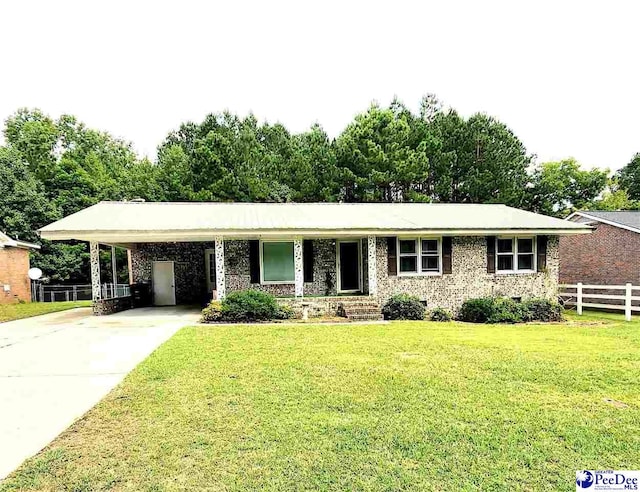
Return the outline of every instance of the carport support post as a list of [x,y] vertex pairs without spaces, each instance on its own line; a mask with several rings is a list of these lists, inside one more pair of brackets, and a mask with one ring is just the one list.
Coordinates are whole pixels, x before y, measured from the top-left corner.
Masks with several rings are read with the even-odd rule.
[[92,294],[92,299],[94,303],[101,299],[100,267],[99,260],[99,243],[93,241],[89,243],[90,249],[90,262],[91,272]]
[[376,250],[376,236],[368,236],[367,250],[368,256],[368,288],[370,296],[377,296],[377,273]]
[[294,241],[294,265],[295,293],[295,297],[303,297],[304,293],[304,284],[303,261],[303,240],[300,238],[296,238]]
[[112,297],[118,297],[117,288],[117,271],[116,252],[116,248],[112,244],[111,249],[111,256],[112,274],[113,289],[112,287],[113,294]]
[[215,237],[215,256],[216,278],[216,283],[217,299],[222,299],[226,296],[225,275],[224,252],[224,241],[223,237]]

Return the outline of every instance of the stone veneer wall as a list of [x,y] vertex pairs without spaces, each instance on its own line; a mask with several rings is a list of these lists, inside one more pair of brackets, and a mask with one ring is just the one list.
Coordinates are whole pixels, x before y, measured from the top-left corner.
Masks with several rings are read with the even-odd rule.
[[[131,252],[131,268],[134,283],[151,283],[152,261],[166,260],[175,262],[176,303],[181,304],[198,303],[207,298],[204,251],[215,247],[214,242],[204,242],[200,243],[140,243]],[[267,292],[277,296],[294,296],[295,284],[285,284],[263,285],[250,282],[249,240],[229,240],[224,242],[225,254],[225,270],[226,292],[230,292],[252,288]],[[335,240],[313,240],[314,254],[314,282],[305,282],[304,287],[305,295],[336,295],[336,253]],[[330,281],[330,288],[327,287],[327,275]]]
[[101,315],[108,315],[130,309],[133,307],[132,302],[132,297],[130,296],[123,297],[102,299],[93,302],[93,314],[98,316]]
[[[250,278],[249,249],[249,241],[242,240],[225,241],[225,271],[226,288],[227,292],[252,288],[270,293],[276,296],[295,296],[295,284],[274,284],[262,285],[258,283],[251,283]],[[314,273],[313,282],[304,282],[304,293],[308,296],[335,295],[337,291],[336,278],[336,250],[335,241],[322,239],[323,240],[313,240],[314,260]],[[330,286],[327,285],[327,276],[329,280]]]
[[525,274],[503,274],[487,273],[486,254],[486,237],[454,237],[452,243],[452,273],[439,276],[387,276],[387,238],[377,238],[377,268],[378,298],[383,303],[394,294],[405,293],[416,295],[422,300],[426,300],[428,308],[442,307],[456,313],[464,301],[469,298],[492,296],[523,297],[543,297],[553,299],[557,294],[559,259],[558,238],[552,236],[548,238],[547,253],[547,271]]
[[131,252],[131,263],[133,283],[151,283],[152,267],[152,261],[174,261],[176,304],[197,304],[206,299],[207,294],[205,271],[205,260],[204,251],[215,247],[214,242],[196,242],[194,243],[139,243]]
[[[516,297],[541,297],[554,298],[557,292],[559,260],[557,237],[549,237],[547,252],[547,271],[528,274],[491,274],[486,272],[486,239],[482,237],[454,237],[452,248],[452,273],[439,276],[389,277],[387,273],[387,238],[379,237],[376,243],[378,298],[382,303],[392,295],[398,293],[409,293],[427,301],[427,307],[443,307],[452,311],[457,311],[465,299],[493,295]],[[133,281],[138,282],[151,282],[151,262],[155,260],[175,260],[176,302],[180,304],[200,302],[207,297],[206,287],[204,250],[214,248],[214,242],[196,243],[140,243],[131,253]],[[294,296],[294,284],[268,285],[252,284],[250,280],[249,257],[249,242],[245,240],[225,241],[226,292],[253,288],[268,292],[277,296]],[[337,284],[336,273],[336,248],[334,239],[314,240],[314,281],[304,283],[305,296],[336,295]],[[368,290],[367,265],[363,269],[363,287]],[[366,241],[363,241],[363,257],[367,258]],[[327,274],[330,280],[331,286],[327,293]]]

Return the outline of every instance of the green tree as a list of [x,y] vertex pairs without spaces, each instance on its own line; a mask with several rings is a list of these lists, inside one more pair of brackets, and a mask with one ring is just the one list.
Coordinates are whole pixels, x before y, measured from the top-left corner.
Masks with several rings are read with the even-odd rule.
[[574,210],[588,208],[604,190],[607,184],[609,171],[599,169],[583,170],[575,159],[570,158],[561,161],[544,163],[536,167],[531,177],[531,184],[529,190],[529,208],[535,212],[562,217]]
[[60,214],[56,207],[46,199],[42,183],[35,177],[22,157],[16,150],[5,147],[0,147],[0,230],[15,238],[38,243],[39,239],[36,230],[40,227],[59,218]]
[[283,170],[282,176],[286,181],[289,188],[293,190],[292,199],[297,202],[335,201],[339,198],[340,187],[338,170],[336,164],[336,157],[334,148],[325,131],[318,125],[314,125],[310,130],[302,134],[293,136],[293,149],[290,161],[287,169]]
[[6,120],[4,134],[7,142],[28,164],[31,170],[39,180],[43,180],[47,178],[55,161],[55,153],[60,134],[55,122],[48,116],[37,109],[31,110],[22,108]]
[[456,179],[452,201],[458,202],[489,203],[503,203],[514,206],[523,206],[528,178],[527,172],[531,159],[522,143],[507,126],[493,118],[482,114],[476,114],[467,120],[462,142],[457,153],[454,175]]
[[293,139],[285,127],[279,124],[260,124],[252,114],[243,119],[227,112],[220,114],[209,114],[200,125],[190,122],[182,125],[178,131],[170,133],[159,149],[160,178],[169,196],[184,196],[191,200],[213,201],[288,201],[292,199],[293,192],[290,185],[291,178],[289,173],[295,147]]
[[640,200],[640,153],[636,153],[630,162],[617,173],[620,187],[626,190],[630,199],[635,200]]
[[12,237],[40,244],[42,249],[32,254],[32,265],[39,267],[54,281],[67,280],[73,278],[84,278],[82,266],[86,259],[86,245],[57,243],[41,240],[37,234],[37,229],[60,218],[61,214],[56,205],[46,198],[42,184],[30,170],[28,165],[17,150],[0,146],[0,229]]
[[621,210],[635,210],[640,209],[640,201],[630,199],[628,192],[619,185],[618,179],[614,177],[609,183],[606,190],[602,193],[601,197],[588,206],[590,208],[596,210],[608,210],[612,211]]
[[181,146],[177,144],[170,144],[161,148],[158,158],[157,177],[159,187],[164,200],[173,201],[188,201],[192,199],[194,193],[193,176],[189,160],[185,152]]
[[[24,207],[16,203],[7,207],[7,212],[1,215],[6,228],[22,238],[37,241],[36,230],[59,217],[74,213],[101,200],[117,200],[142,196],[151,199],[163,198],[157,183],[155,165],[146,160],[139,160],[128,143],[114,138],[107,133],[88,128],[71,115],[63,115],[55,121],[40,110],[21,109],[6,120],[4,132],[8,148],[3,151],[4,158],[2,172],[14,176],[13,181],[3,178],[4,186],[15,188],[12,196],[14,201],[25,201]],[[42,250],[34,255],[33,265],[40,266],[48,277],[57,281],[70,280],[86,282],[89,276],[87,246],[82,243],[51,243],[42,240]]]
[[429,161],[426,152],[426,145],[422,142],[416,142],[413,130],[414,116],[395,100],[390,108],[383,109],[373,104],[366,113],[356,116],[355,121],[348,126],[336,140],[336,152],[337,164],[342,174],[344,198],[348,201],[402,201],[420,184],[428,178]]

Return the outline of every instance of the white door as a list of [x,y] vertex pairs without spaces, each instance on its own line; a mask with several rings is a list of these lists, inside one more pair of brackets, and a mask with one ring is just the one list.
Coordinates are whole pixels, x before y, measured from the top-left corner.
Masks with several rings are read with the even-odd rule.
[[161,306],[176,305],[175,292],[174,265],[174,261],[154,261],[152,264],[152,275],[153,291],[154,305]]

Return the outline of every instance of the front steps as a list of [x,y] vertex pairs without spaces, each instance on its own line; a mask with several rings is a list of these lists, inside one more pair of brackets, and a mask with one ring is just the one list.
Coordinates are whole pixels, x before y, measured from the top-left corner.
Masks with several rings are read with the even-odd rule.
[[378,302],[368,297],[350,297],[340,301],[338,305],[338,315],[343,316],[352,321],[377,321],[382,319],[382,315],[380,306]]

